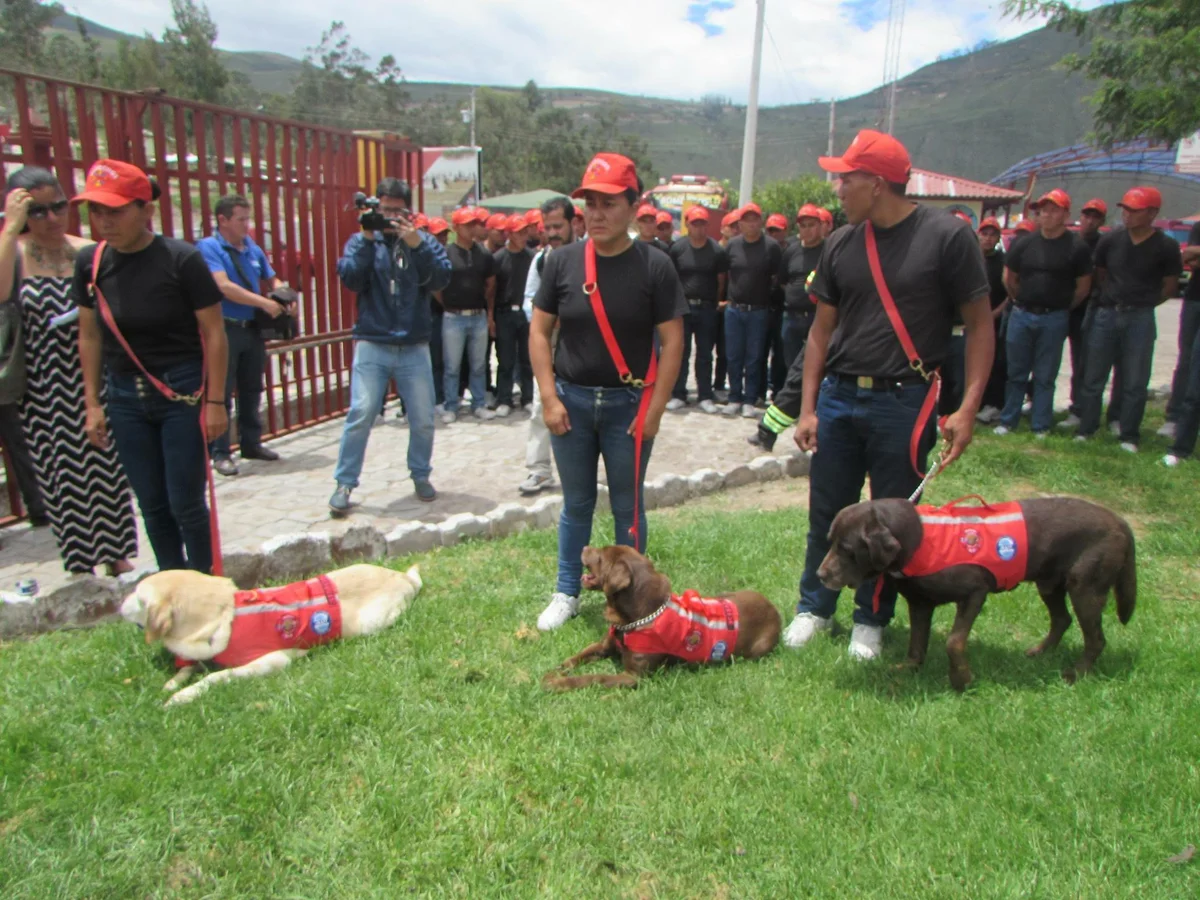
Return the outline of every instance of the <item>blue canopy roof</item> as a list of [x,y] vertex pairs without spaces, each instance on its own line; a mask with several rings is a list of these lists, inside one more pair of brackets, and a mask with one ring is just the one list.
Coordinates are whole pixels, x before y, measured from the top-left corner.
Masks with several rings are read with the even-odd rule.
[[1079,175],[1102,175],[1120,172],[1130,172],[1154,179],[1172,179],[1200,183],[1200,175],[1177,172],[1175,167],[1176,147],[1142,140],[1114,144],[1110,150],[1102,150],[1084,143],[1032,156],[1016,164],[989,180],[993,184],[1013,184],[1034,174],[1041,178],[1065,177]]

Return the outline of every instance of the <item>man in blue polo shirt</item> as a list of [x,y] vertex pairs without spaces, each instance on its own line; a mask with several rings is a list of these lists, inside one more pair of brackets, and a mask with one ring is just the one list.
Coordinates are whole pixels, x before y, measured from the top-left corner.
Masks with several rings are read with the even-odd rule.
[[[231,410],[233,392],[236,387],[238,398],[237,424],[242,458],[272,461],[280,459],[276,452],[262,445],[262,428],[259,410],[266,359],[265,342],[258,330],[255,314],[259,308],[274,318],[285,311],[280,304],[262,294],[264,283],[271,290],[285,286],[272,268],[264,252],[249,235],[251,214],[249,202],[241,195],[226,195],[216,205],[217,233],[196,243],[223,295],[222,309],[229,348],[226,383],[226,407]],[[238,467],[231,457],[230,434],[229,429],[209,446],[215,472],[227,476],[238,475]]]

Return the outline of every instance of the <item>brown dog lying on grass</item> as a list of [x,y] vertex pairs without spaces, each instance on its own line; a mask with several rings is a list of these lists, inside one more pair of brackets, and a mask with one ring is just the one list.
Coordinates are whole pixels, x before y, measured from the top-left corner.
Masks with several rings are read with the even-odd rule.
[[[545,676],[543,686],[554,691],[567,691],[596,684],[608,687],[635,687],[639,678],[665,665],[678,662],[721,663],[733,656],[754,660],[770,652],[777,645],[783,625],[778,611],[761,593],[741,591],[710,600],[701,599],[693,590],[673,596],[669,579],[655,570],[650,560],[630,547],[612,546],[601,549],[586,547],[581,556],[586,571],[581,582],[586,589],[603,590],[607,599],[604,615],[611,627],[606,637],[563,663],[558,670]],[[588,661],[620,655],[623,670],[621,674],[570,676],[563,674]]]
[[968,634],[989,593],[1010,590],[1023,581],[1034,582],[1050,614],[1050,630],[1044,639],[1026,652],[1031,657],[1055,648],[1072,622],[1064,600],[1069,596],[1084,638],[1084,653],[1075,665],[1062,673],[1068,682],[1089,672],[1105,645],[1101,622],[1109,591],[1115,589],[1118,620],[1125,625],[1134,613],[1137,585],[1134,537],[1127,523],[1108,509],[1083,500],[1048,497],[992,506],[917,507],[907,500],[891,499],[859,503],[841,510],[830,527],[830,550],[818,569],[818,577],[829,588],[855,587],[871,578],[886,574],[909,603],[911,628],[908,656],[902,667],[920,667],[926,655],[934,606],[955,602],[958,610],[947,642],[952,686],[962,692],[973,678],[965,653]]

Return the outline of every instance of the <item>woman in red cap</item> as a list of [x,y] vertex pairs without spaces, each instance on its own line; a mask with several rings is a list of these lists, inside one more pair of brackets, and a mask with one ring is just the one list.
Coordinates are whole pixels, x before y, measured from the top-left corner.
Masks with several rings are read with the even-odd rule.
[[[156,234],[150,229],[158,190],[138,167],[120,161],[102,158],[89,170],[84,191],[71,202],[86,202],[93,227],[105,246],[82,250],[75,261],[74,292],[80,311],[80,353],[83,371],[87,436],[96,446],[108,446],[110,426],[121,464],[134,490],[159,568],[212,572],[214,552],[206,495],[206,446],[228,428],[225,400],[227,344],[220,303],[223,297],[199,251],[186,242]],[[102,401],[101,369],[107,370],[107,416]]]
[[[633,161],[617,154],[601,153],[589,165],[574,198],[585,197],[589,239],[563,246],[547,257],[535,298],[529,350],[563,490],[563,507],[558,526],[558,576],[553,598],[538,620],[539,630],[555,630],[578,612],[582,570],[581,554],[591,535],[600,457],[604,458],[617,543],[645,548],[646,522],[640,490],[652,445],[680,368],[683,346],[683,316],[688,308],[670,256],[628,236],[641,186]],[[552,360],[551,336],[557,324],[560,332]],[[656,363],[653,349],[656,335],[662,347]]]

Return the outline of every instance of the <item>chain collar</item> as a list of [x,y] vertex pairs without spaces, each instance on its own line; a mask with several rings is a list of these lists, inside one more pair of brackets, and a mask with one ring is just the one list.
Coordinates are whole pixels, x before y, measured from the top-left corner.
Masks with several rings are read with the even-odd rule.
[[652,624],[667,608],[668,602],[664,600],[664,603],[654,612],[640,619],[624,625],[613,626],[618,633],[624,633],[639,630]]

